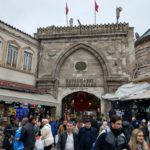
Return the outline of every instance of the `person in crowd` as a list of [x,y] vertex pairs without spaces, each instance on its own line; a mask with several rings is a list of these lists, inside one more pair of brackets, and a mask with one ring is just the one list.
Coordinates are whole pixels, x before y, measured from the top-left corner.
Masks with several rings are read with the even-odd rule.
[[149,133],[149,145],[150,143],[150,118],[147,123],[147,125]]
[[123,134],[121,128],[122,130],[122,118],[119,116],[115,115],[111,117],[110,122],[110,128],[109,132],[108,130],[102,130],[104,131],[100,133],[96,140],[94,146],[93,144],[93,149],[96,150],[129,150],[129,147],[127,142],[126,141],[125,135]]
[[18,124],[16,118],[12,117],[10,119],[10,124],[6,125],[5,129],[4,130],[4,137],[3,146],[2,147],[6,150],[12,150],[13,145],[12,147],[13,138],[15,133],[15,132],[18,128]]
[[127,108],[125,108],[123,117],[121,118],[124,120],[131,122],[132,118],[132,113],[131,109]]
[[42,119],[42,124],[43,126],[41,130],[41,139],[44,140],[44,150],[51,150],[52,144],[54,143],[54,139],[52,134],[51,127],[49,123],[49,120],[47,119]]
[[97,129],[91,126],[91,122],[90,118],[86,118],[85,121],[85,126],[80,129],[79,132],[78,136],[79,138],[79,150],[91,150],[92,146],[95,141],[98,134],[98,133]]
[[99,130],[98,123],[96,119],[95,120],[94,116],[95,118],[94,113],[91,112],[89,116],[91,121],[91,126],[97,129],[97,132]]
[[109,112],[109,118],[110,118],[114,115],[116,115],[116,111],[114,109],[110,109]]
[[59,136],[65,131],[66,131],[67,120],[65,120],[64,119],[63,124],[60,125],[58,129],[58,136]]
[[148,143],[149,141],[149,131],[147,126],[146,119],[142,119],[140,126],[140,128],[143,132],[144,136],[144,138]]
[[140,126],[140,120],[136,119],[136,117],[132,117],[132,119],[131,123],[134,129],[141,127]]
[[62,133],[59,138],[57,146],[57,150],[79,150],[79,149],[78,145],[79,147],[78,135],[75,133],[73,131],[74,125],[73,127],[73,122],[70,121],[68,122],[67,123],[66,129],[68,129]]
[[51,127],[52,133],[54,140],[54,144],[56,144],[55,141],[55,137],[57,134],[57,129],[58,125],[56,121],[55,121],[53,117],[50,117],[49,119],[49,123]]
[[83,122],[80,118],[78,121],[77,119],[76,127],[75,125],[74,132],[78,134],[81,127],[82,129],[83,125],[84,127]]
[[18,129],[16,130],[13,141],[13,146],[14,150],[24,150],[24,146],[22,141],[20,141],[20,139],[22,127],[24,127],[28,121],[28,118],[23,118],[21,123],[20,124]]
[[36,122],[34,126],[35,133],[36,137],[39,136],[40,132],[41,122],[39,118],[40,117],[36,117]]
[[122,123],[122,130],[126,138],[127,142],[129,142],[133,128],[132,124],[128,121],[126,120],[125,119]]
[[102,126],[104,119],[103,121],[102,116],[98,116],[97,119],[98,127],[99,131],[101,126]]
[[103,130],[107,129],[106,130],[109,128],[108,122],[105,120],[104,120],[99,130],[100,134]]
[[22,141],[24,145],[24,150],[33,150],[35,145],[35,133],[34,126],[36,123],[36,118],[35,118],[31,116],[30,118],[29,116],[29,122],[26,123],[24,127],[23,125],[21,132],[20,141]]
[[144,139],[144,135],[142,130],[140,129],[134,129],[132,132],[132,134],[129,142],[130,150],[150,150],[150,148],[148,148],[148,145]]

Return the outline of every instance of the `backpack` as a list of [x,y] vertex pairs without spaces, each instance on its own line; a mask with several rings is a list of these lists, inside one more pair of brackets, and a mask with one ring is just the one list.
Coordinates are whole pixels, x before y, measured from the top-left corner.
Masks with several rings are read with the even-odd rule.
[[16,130],[14,138],[13,145],[14,150],[24,150],[24,145],[22,141],[19,141],[19,140],[21,136],[21,128],[17,129],[19,130]]
[[108,133],[110,130],[110,128],[107,128],[105,129],[100,132],[92,146],[91,150],[95,150],[95,144],[97,140],[102,133]]

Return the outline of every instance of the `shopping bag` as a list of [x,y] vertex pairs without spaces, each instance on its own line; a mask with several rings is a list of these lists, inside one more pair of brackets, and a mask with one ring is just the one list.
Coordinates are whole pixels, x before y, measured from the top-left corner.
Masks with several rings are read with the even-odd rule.
[[35,142],[35,146],[34,150],[44,150],[44,140],[38,140]]
[[55,137],[55,144],[59,143],[58,142],[58,134],[56,134]]

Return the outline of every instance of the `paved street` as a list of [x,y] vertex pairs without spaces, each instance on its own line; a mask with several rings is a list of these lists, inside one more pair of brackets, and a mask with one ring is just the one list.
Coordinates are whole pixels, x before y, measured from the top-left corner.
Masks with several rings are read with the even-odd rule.
[[56,147],[52,147],[52,149],[50,150],[56,150]]

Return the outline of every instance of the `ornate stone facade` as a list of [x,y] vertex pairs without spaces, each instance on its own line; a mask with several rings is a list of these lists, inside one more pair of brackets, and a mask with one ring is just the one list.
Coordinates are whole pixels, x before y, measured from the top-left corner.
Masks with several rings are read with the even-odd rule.
[[[112,92],[116,90],[118,86],[130,80],[132,75],[132,71],[135,66],[134,61],[135,63],[134,39],[133,32],[133,28],[128,26],[125,22],[124,24],[113,24],[97,25],[66,27],[60,27],[52,26],[44,28],[40,28],[37,30],[36,37],[40,42],[40,47],[39,64],[37,84],[38,87],[48,90],[59,102],[58,108],[61,108],[62,99],[69,94],[75,92],[80,91],[84,91],[93,94],[99,98],[101,98],[101,95],[107,92]],[[56,112],[58,113],[62,110],[60,109]]]
[[135,51],[136,63],[136,67],[134,73],[134,79],[137,80],[150,80],[150,58],[149,60],[150,56],[150,29],[144,33],[135,43]]
[[[2,52],[1,56],[0,65],[1,73],[0,78],[9,81],[14,81],[17,83],[13,87],[21,83],[31,85],[36,89],[40,89],[40,91],[44,91],[44,93],[39,93],[38,97],[42,99],[44,104],[44,100],[51,105],[56,107],[56,112],[58,115],[61,113],[62,101],[69,95],[73,93],[82,92],[78,94],[86,94],[90,96],[93,95],[99,100],[104,93],[113,92],[121,85],[131,80],[133,72],[133,68],[135,68],[135,58],[134,43],[133,28],[125,23],[121,24],[89,25],[61,27],[52,26],[44,28],[38,28],[34,38],[11,26],[5,23],[0,21],[0,32],[1,48]],[[19,48],[17,68],[8,68],[6,64],[6,55],[7,47],[10,41]],[[33,50],[32,70],[29,72],[24,71],[23,66],[24,62],[23,49],[29,49]],[[106,105],[105,101],[101,101],[101,111],[103,112]],[[7,76],[2,74],[8,71]],[[137,56],[140,57],[138,53],[137,51]],[[91,105],[91,100],[89,104]]]

